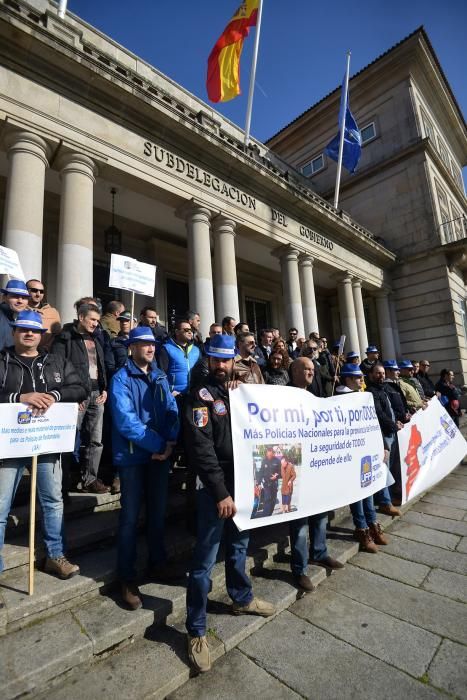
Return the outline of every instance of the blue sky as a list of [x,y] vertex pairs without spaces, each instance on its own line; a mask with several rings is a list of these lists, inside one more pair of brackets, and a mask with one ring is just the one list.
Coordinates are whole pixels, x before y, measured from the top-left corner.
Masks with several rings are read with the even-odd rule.
[[[424,25],[463,113],[467,115],[467,0],[357,0],[353,4],[342,0],[287,0],[264,0],[263,18],[251,134],[264,141],[306,109],[340,84],[344,72],[346,50],[352,50],[351,73],[355,73],[419,26]],[[150,63],[200,98],[207,100],[205,88],[206,61],[212,47],[241,0],[181,0],[169,2],[158,0],[135,0],[130,3],[119,0],[69,0],[67,8]],[[222,114],[243,127],[247,100],[249,68],[253,44],[253,29],[242,55],[242,95],[235,100],[216,106]]]

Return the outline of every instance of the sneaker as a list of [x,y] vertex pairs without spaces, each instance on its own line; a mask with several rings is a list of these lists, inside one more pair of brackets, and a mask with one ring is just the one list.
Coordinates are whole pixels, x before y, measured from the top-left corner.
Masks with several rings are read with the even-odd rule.
[[203,673],[209,671],[211,668],[211,660],[209,647],[206,636],[192,637],[188,634],[188,652],[189,660],[192,665],[198,672]]
[[334,569],[340,569],[344,568],[344,564],[339,561],[331,556],[328,556],[322,560],[309,560],[309,564],[320,566],[327,568]]
[[44,572],[51,574],[63,580],[69,579],[80,573],[80,567],[69,562],[65,556],[55,558],[51,558],[47,557],[44,566]]
[[369,529],[371,537],[377,545],[388,545],[389,541],[383,532],[380,523],[377,522],[370,524]]
[[269,617],[276,613],[276,608],[271,604],[256,597],[255,597],[246,605],[240,605],[236,603],[232,603],[232,614],[236,615],[249,614],[265,617]]
[[356,528],[353,534],[354,539],[358,541],[360,546],[360,551],[371,553],[378,553],[378,548],[372,538],[369,528]]
[[297,587],[301,589],[306,591],[313,592],[316,588],[312,582],[309,576],[303,574],[299,576],[294,576],[294,581]]
[[113,480],[110,490],[110,493],[113,495],[119,494],[121,491],[120,481],[119,477],[115,477]]
[[106,486],[100,479],[96,479],[85,486],[85,484],[82,485],[81,492],[87,493],[98,494],[110,493],[110,487]]
[[120,590],[121,594],[122,603],[131,610],[136,610],[142,607],[142,601],[140,592],[138,588],[135,584],[123,582],[122,581]]
[[397,508],[391,503],[387,504],[383,504],[379,505],[378,509],[380,513],[392,516],[393,518],[397,516],[401,516],[401,511]]

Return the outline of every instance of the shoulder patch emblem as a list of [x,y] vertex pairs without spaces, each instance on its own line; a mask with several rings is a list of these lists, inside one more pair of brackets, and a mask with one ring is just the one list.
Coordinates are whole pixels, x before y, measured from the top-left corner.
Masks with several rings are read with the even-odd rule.
[[61,374],[59,372],[55,372],[53,375],[54,381],[57,383],[61,383],[62,379],[61,378]]
[[225,403],[221,400],[216,400],[213,405],[213,412],[217,415],[221,416],[227,414],[227,409]]
[[208,411],[207,407],[199,407],[197,408],[193,408],[193,422],[196,427],[201,428],[206,426],[208,422]]
[[214,401],[214,399],[208,389],[204,387],[199,390],[199,396],[201,400],[212,402],[210,401]]

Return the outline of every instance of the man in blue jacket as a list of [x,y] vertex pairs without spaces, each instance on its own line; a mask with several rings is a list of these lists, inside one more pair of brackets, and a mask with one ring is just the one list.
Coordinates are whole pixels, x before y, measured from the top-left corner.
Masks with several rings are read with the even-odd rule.
[[112,417],[112,446],[114,463],[119,472],[121,488],[121,509],[119,522],[117,568],[121,586],[122,600],[128,608],[135,610],[142,606],[140,593],[136,585],[136,545],[139,513],[143,497],[146,505],[146,524],[148,555],[148,572],[150,577],[162,580],[171,578],[173,573],[167,565],[164,544],[164,526],[168,487],[169,459],[178,434],[179,426],[177,405],[172,395],[165,375],[154,363],[155,339],[150,327],[138,327],[131,330],[127,342],[131,355],[126,363],[112,378],[110,389],[110,402]]

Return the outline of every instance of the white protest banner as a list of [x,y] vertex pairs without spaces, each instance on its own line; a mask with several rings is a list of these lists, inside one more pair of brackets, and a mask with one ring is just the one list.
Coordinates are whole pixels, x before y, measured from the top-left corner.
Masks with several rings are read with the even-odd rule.
[[42,454],[69,452],[74,451],[76,427],[78,412],[78,403],[58,403],[51,406],[46,413],[35,418],[24,404],[0,404],[0,458],[6,458],[29,457]]
[[238,510],[234,520],[240,530],[249,529],[282,522],[334,509],[362,499],[384,488],[388,482],[388,469],[383,461],[384,447],[372,395],[364,391],[321,399],[302,389],[287,387],[244,384],[230,392],[230,400],[235,472],[235,503]]
[[136,293],[151,297],[154,297],[155,283],[156,267],[150,264],[144,263],[132,258],[116,254],[112,254],[109,281],[109,287],[127,290]]
[[397,433],[399,443],[402,483],[402,503],[408,502],[428,489],[442,479],[459,464],[467,452],[467,443],[451,418],[442,406],[437,398],[432,398],[426,409],[417,411],[412,417],[409,423]]
[[18,279],[24,281],[25,277],[18,258],[16,251],[0,245],[0,274],[5,274],[14,279]]

